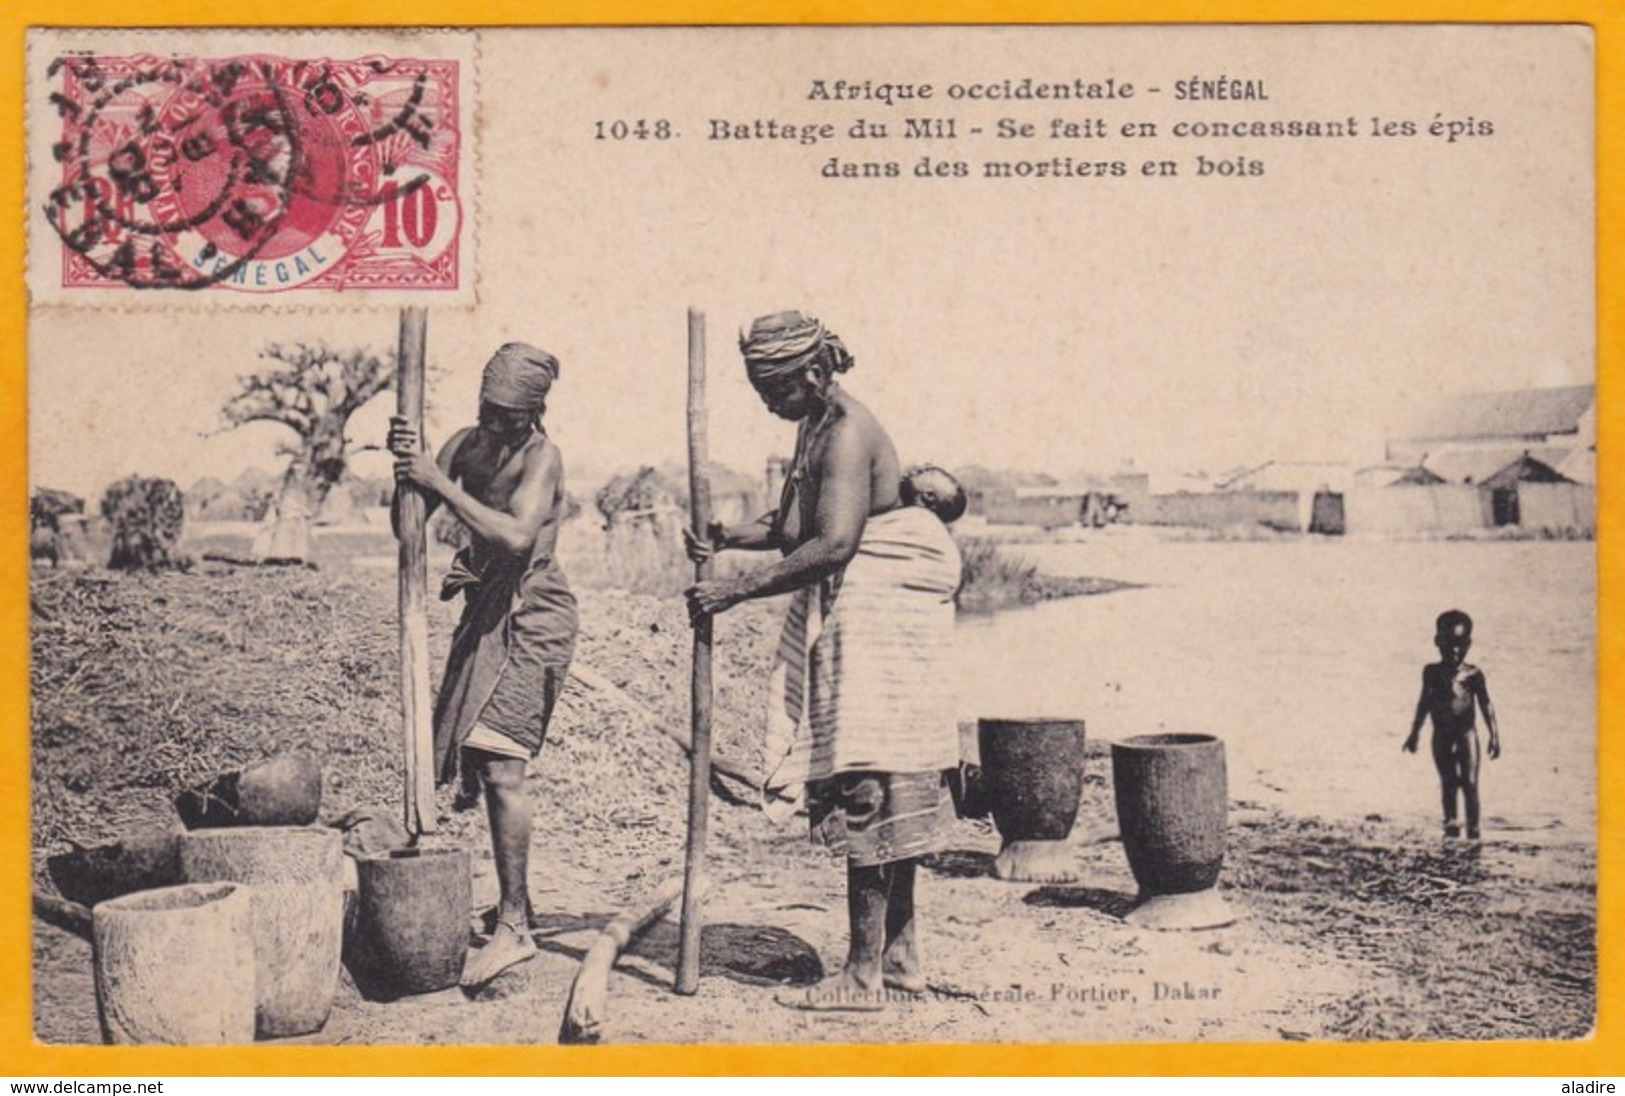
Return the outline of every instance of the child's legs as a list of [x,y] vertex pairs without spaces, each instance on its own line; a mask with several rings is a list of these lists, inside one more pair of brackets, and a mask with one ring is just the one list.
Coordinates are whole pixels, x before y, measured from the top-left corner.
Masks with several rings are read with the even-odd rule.
[[1433,758],[1441,781],[1441,792],[1444,820],[1447,825],[1455,823],[1457,816],[1457,791],[1459,784],[1459,771],[1456,753],[1456,737],[1435,732],[1431,742]]
[[1465,809],[1466,823],[1469,836],[1476,836],[1479,830],[1480,818],[1479,776],[1481,757],[1478,735],[1475,730],[1456,736],[1455,754],[1457,781],[1462,790]]

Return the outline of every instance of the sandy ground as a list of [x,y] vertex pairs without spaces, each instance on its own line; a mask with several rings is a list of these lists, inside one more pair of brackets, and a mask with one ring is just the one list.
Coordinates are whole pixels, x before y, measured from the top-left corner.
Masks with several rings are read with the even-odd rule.
[[[780,987],[808,984],[836,966],[845,946],[842,873],[797,835],[723,823],[711,853],[716,888],[708,905],[701,990],[690,999],[671,992],[678,930],[667,920],[638,940],[611,979],[608,1042],[1061,1042],[1575,1038],[1591,1029],[1595,964],[1593,861],[1580,850],[1504,843],[1448,848],[1417,834],[1376,826],[1354,832],[1237,808],[1224,893],[1244,919],[1227,928],[1180,935],[1136,930],[1118,919],[1133,903],[1134,883],[1114,841],[1078,849],[1081,885],[1010,885],[989,876],[998,837],[989,828],[965,822],[922,878],[920,896],[930,990],[917,999],[895,1001],[882,1017],[803,1014],[774,1004]],[[519,1044],[553,1042],[580,958],[625,897],[679,867],[678,856],[606,889],[598,869],[552,851],[542,834],[532,888],[540,956],[500,977],[471,999],[457,989],[389,1003],[367,1002],[347,986],[317,1043]],[[88,944],[43,926],[36,937],[36,1028],[51,1042],[98,1042]],[[488,861],[476,870],[476,904],[496,898]]]
[[[1136,889],[1117,841],[1105,747],[1095,745],[1074,846],[1081,882],[1066,886],[1011,885],[989,875],[999,837],[988,822],[962,821],[922,876],[920,900],[930,991],[873,1017],[812,1016],[775,1005],[774,995],[837,968],[845,946],[844,873],[796,827],[775,828],[756,810],[714,800],[704,978],[692,999],[671,992],[677,927],[664,921],[637,942],[611,978],[609,1039],[621,1042],[899,1042],[1581,1038],[1591,1029],[1595,1004],[1595,854],[1586,835],[1501,833],[1480,845],[1442,842],[1432,828],[1386,818],[1319,817],[1234,791],[1222,891],[1244,918],[1227,928],[1187,934],[1149,933],[1121,921]],[[35,582],[35,885],[49,890],[42,859],[71,838],[89,843],[141,826],[170,826],[168,794],[223,767],[295,745],[318,750],[327,772],[324,818],[395,797],[392,590],[387,574],[219,569],[184,577],[53,576]],[[687,761],[653,723],[685,724],[688,635],[675,602],[585,591],[580,661],[615,688],[571,685],[530,785],[538,808],[531,890],[540,955],[469,998],[457,989],[391,1003],[366,1001],[346,985],[328,1024],[311,1042],[521,1044],[554,1042],[571,978],[596,932],[615,912],[680,869]],[[749,732],[761,708],[760,672],[776,631],[771,605],[728,615],[718,631],[718,755],[739,768],[758,765]],[[89,945],[42,924],[35,935],[35,1030],[45,1042],[99,1042]],[[481,816],[449,814],[427,843],[474,849],[476,910],[496,898]],[[442,606],[432,623],[438,659],[452,618]]]

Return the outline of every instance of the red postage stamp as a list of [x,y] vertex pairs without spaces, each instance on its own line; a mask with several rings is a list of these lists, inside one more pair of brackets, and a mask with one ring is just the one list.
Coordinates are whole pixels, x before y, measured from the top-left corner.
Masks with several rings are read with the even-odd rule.
[[255,52],[206,57],[77,49],[35,59],[50,89],[32,118],[37,140],[49,136],[49,163],[33,165],[38,191],[31,214],[49,227],[59,261],[34,282],[35,297],[64,302],[141,290],[251,303],[305,303],[318,294],[346,303],[421,298],[427,303],[472,299],[472,267],[466,133],[469,58],[401,55],[303,56]]

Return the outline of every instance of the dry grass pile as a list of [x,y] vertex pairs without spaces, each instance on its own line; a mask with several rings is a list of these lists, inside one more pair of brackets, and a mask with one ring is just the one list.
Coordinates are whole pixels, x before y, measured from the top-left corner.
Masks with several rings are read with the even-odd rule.
[[324,804],[394,803],[401,785],[393,622],[378,591],[344,578],[324,578],[304,570],[208,568],[195,574],[116,575],[88,572],[34,577],[31,650],[35,859],[73,840],[90,844],[142,826],[173,826],[172,795],[193,784],[284,750],[306,747],[325,760]]
[[[610,683],[621,695],[573,679],[560,699],[548,744],[534,768],[537,842],[590,878],[616,901],[625,901],[681,866],[687,812],[689,768],[687,753],[665,731],[688,734],[692,638],[682,600],[604,590],[578,590],[582,630],[577,643],[576,666]],[[765,708],[765,669],[778,633],[775,606],[757,603],[735,608],[717,621],[713,660],[713,756],[733,769],[753,774],[760,772],[758,734]],[[729,841],[741,825],[753,833],[761,820],[756,810],[730,806],[713,796],[713,834],[719,842]]]
[[[576,658],[605,676],[662,719],[662,723],[686,732],[690,724],[690,687],[693,641],[683,600],[674,596],[661,598],[604,590],[581,593],[583,629]],[[776,600],[743,604],[716,618],[713,647],[713,746],[716,756],[747,772],[760,775],[764,764],[759,733],[767,706],[766,679],[781,624],[782,603]]]
[[[173,827],[172,797],[192,784],[284,750],[304,747],[323,759],[325,819],[357,807],[397,805],[402,782],[393,576],[382,571],[325,572],[206,565],[196,573],[116,576],[103,572],[35,574],[32,647],[34,863],[74,842],[92,844],[147,827]],[[535,768],[537,824],[546,844],[581,865],[604,870],[610,884],[680,852],[687,797],[687,755],[622,698],[572,682],[562,696],[547,747]],[[583,590],[578,662],[594,668],[670,726],[687,729],[691,636],[681,601]],[[750,770],[757,766],[751,733],[761,721],[764,667],[777,629],[773,607],[753,604],[726,616],[717,627],[715,706],[717,753]],[[446,815],[436,841],[484,846],[482,813]],[[444,605],[431,611],[431,650],[437,684],[455,615]]]
[[1355,1040],[1577,1038],[1591,1031],[1596,1003],[1596,925],[1593,857],[1576,847],[1449,842],[1369,823],[1356,833],[1315,820],[1269,816],[1243,820],[1233,828],[1225,880],[1260,913],[1291,932],[1313,937],[1342,957],[1373,964],[1383,976],[1343,1002],[1327,1029],[1336,1036]]

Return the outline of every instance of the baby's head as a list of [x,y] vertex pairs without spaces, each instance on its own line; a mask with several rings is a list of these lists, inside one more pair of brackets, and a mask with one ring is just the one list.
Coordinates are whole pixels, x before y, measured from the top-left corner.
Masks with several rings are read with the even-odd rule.
[[1472,642],[1473,623],[1471,617],[1463,611],[1453,609],[1440,614],[1436,621],[1435,645],[1443,659],[1450,665],[1460,665],[1464,660]]
[[957,480],[942,468],[932,465],[918,465],[908,469],[903,475],[900,487],[901,500],[905,506],[920,506],[930,511],[946,524],[956,521],[965,513],[967,506],[966,494]]

